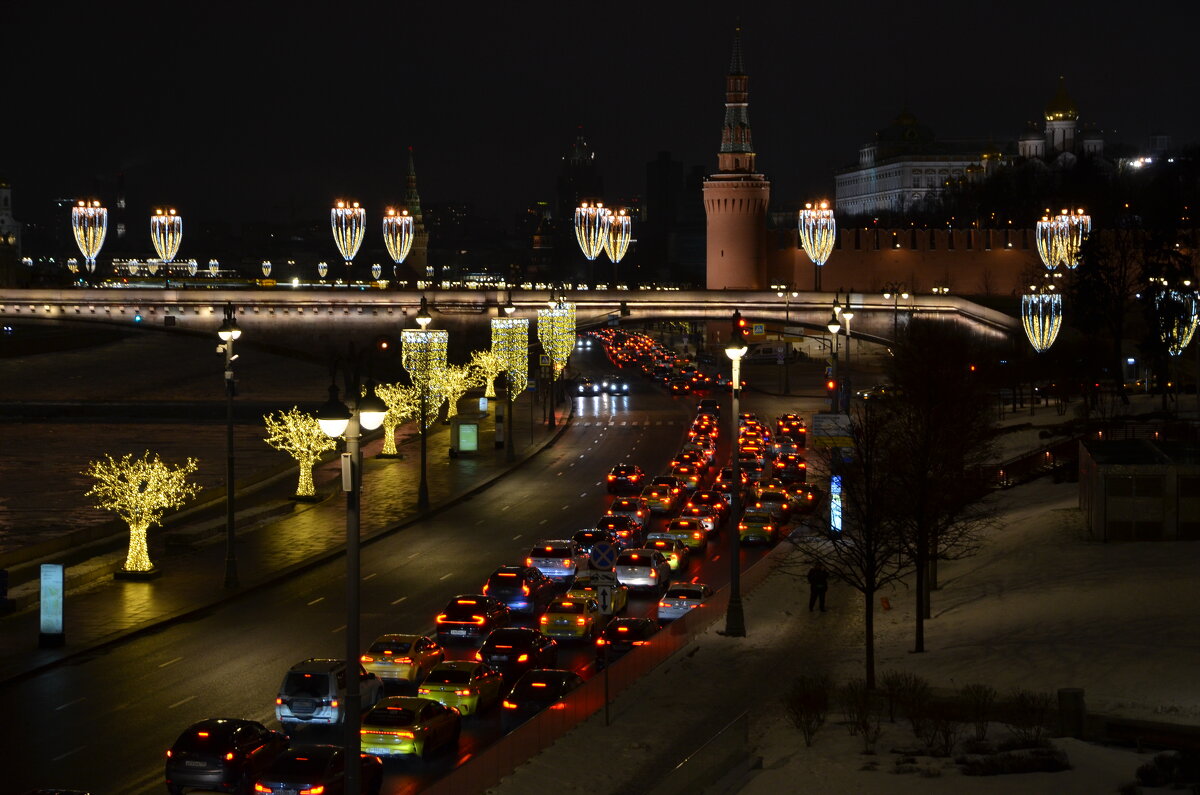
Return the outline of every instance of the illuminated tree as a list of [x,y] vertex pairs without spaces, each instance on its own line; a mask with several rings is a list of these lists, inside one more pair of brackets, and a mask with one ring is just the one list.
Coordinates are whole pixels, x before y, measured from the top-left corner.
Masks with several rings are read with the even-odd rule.
[[457,402],[470,388],[481,385],[482,381],[479,371],[469,365],[446,365],[445,367],[430,373],[429,379],[431,392],[438,399],[446,401],[447,405],[446,421],[457,415]]
[[273,415],[263,415],[267,433],[265,440],[267,444],[292,456],[299,464],[299,479],[295,497],[314,497],[315,493],[312,470],[320,453],[336,448],[336,441],[325,434],[314,416],[300,412],[297,406],[286,412],[281,411]]
[[187,476],[197,469],[197,460],[189,457],[184,465],[176,467],[163,463],[157,454],[146,451],[139,460],[128,454],[117,460],[106,454],[104,461],[91,461],[83,474],[94,479],[96,484],[85,494],[97,498],[96,508],[115,512],[128,524],[130,533],[129,547],[123,570],[129,572],[148,572],[154,569],[148,553],[147,532],[149,527],[160,523],[164,512],[181,506],[199,491],[199,485],[187,481]]
[[395,431],[398,426],[414,418],[419,414],[420,392],[416,387],[393,383],[376,385],[375,394],[389,407],[382,424],[384,437],[384,443],[381,455],[392,456],[396,455]]
[[507,369],[505,354],[494,347],[492,349],[473,352],[469,366],[473,368],[478,372],[478,376],[486,386],[485,397],[490,398],[495,398],[495,392],[494,383],[496,378]]

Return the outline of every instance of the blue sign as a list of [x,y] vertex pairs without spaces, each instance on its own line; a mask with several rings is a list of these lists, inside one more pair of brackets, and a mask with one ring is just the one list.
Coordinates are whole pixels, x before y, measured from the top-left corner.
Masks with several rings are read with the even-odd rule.
[[842,484],[840,475],[833,475],[830,479],[830,530],[840,533],[842,532]]
[[617,551],[615,547],[607,543],[601,542],[594,545],[591,549],[590,558],[591,562],[595,568],[604,569],[612,569],[615,564],[617,555]]

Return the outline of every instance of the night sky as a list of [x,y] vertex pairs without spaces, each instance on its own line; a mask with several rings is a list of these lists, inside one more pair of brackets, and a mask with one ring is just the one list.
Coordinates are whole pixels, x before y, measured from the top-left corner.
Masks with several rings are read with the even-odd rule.
[[663,149],[685,164],[715,169],[732,32],[740,12],[758,166],[773,182],[773,203],[832,193],[833,171],[855,161],[857,149],[905,105],[941,137],[1013,139],[1050,99],[1060,72],[1083,115],[1114,139],[1141,146],[1150,132],[1163,129],[1178,145],[1200,141],[1200,70],[1193,45],[1200,15],[1194,3],[1089,4],[1017,3],[529,3],[161,3],[130,10],[134,4],[22,2],[6,5],[7,98],[0,174],[13,183],[15,213],[20,220],[51,220],[50,199],[83,195],[122,172],[131,202],[171,203],[186,217],[232,222],[324,217],[331,200],[342,195],[362,200],[376,220],[385,201],[403,197],[404,147],[414,145],[422,197],[426,202],[465,201],[508,227],[518,208],[553,195],[560,159],[579,124],[596,152],[608,192],[614,199],[643,193],[645,164]]

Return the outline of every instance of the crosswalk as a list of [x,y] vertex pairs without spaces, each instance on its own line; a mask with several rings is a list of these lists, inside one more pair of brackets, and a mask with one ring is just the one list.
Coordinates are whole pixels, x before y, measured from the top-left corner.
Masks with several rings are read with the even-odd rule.
[[642,426],[671,426],[682,425],[683,423],[676,420],[653,420],[637,421],[639,420],[627,421],[604,420],[600,421],[582,421],[573,423],[580,427],[616,427],[625,426],[629,427]]

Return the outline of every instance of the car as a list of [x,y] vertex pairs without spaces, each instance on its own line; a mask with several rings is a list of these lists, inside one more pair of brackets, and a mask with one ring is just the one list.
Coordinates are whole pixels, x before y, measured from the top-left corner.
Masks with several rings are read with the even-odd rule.
[[213,718],[193,724],[183,731],[166,753],[165,782],[169,793],[177,795],[188,788],[241,793],[271,762],[288,748],[290,741],[286,734],[268,729],[259,722],[234,718]]
[[693,437],[705,436],[715,440],[720,434],[719,426],[716,423],[705,418],[699,418],[690,426],[688,436]]
[[[681,510],[680,517],[694,519],[700,522],[708,538],[712,538],[716,533],[721,520],[721,515],[715,507],[707,504],[696,505],[689,501]],[[718,500],[723,506],[723,501]]]
[[384,683],[402,683],[413,685],[421,681],[430,670],[445,658],[445,650],[434,640],[424,635],[400,634],[386,634],[377,638],[359,659],[366,671],[375,675]]
[[660,551],[668,561],[671,571],[679,571],[686,568],[690,559],[690,549],[676,538],[668,533],[649,533],[646,540],[645,548]]
[[669,487],[649,485],[641,493],[641,499],[648,508],[648,514],[661,513],[669,513],[675,506],[678,492],[673,492]]
[[444,644],[451,640],[470,640],[483,638],[496,628],[508,626],[511,619],[511,611],[505,603],[494,597],[482,594],[461,594],[451,599],[436,619],[438,640]]
[[807,484],[796,484],[790,489],[792,510],[794,515],[804,515],[811,514],[821,502],[821,491],[818,486]]
[[709,416],[716,420],[720,415],[720,401],[714,398],[704,398],[699,401],[697,405],[697,415],[701,414]]
[[767,510],[775,521],[776,527],[780,529],[790,521],[792,514],[792,506],[790,493],[771,490],[763,493],[753,504],[755,508],[761,508]]
[[807,432],[803,418],[798,414],[793,412],[779,415],[776,419],[776,432],[780,434],[790,434],[803,432]]
[[608,531],[616,534],[618,546],[622,548],[640,546],[643,539],[643,529],[642,525],[629,516],[622,514],[620,515],[606,515],[597,520],[597,529]]
[[509,724],[518,723],[544,709],[561,705],[561,699],[584,683],[584,679],[572,671],[557,669],[536,669],[527,672],[520,677],[503,701],[504,714],[504,722]]
[[781,481],[804,482],[807,477],[807,464],[805,458],[798,453],[789,453],[785,452],[775,458],[772,463],[773,476]]
[[482,589],[483,594],[498,600],[506,605],[512,614],[537,615],[556,595],[555,583],[541,573],[539,569],[530,566],[506,565],[497,568],[489,577]]
[[676,619],[703,604],[705,599],[712,595],[712,589],[707,585],[700,583],[675,583],[670,586],[660,599],[658,606],[658,617],[660,621],[668,621]]
[[589,377],[583,376],[578,379],[576,385],[576,392],[578,396],[596,396],[600,392],[599,388],[593,380]]
[[598,631],[603,614],[597,601],[591,598],[577,599],[567,597],[553,602],[539,619],[540,629],[546,637],[573,639],[592,639]]
[[[347,668],[344,659],[309,658],[292,666],[285,675],[275,700],[275,717],[289,734],[302,725],[339,725],[344,722],[346,698]],[[383,697],[383,684],[375,674],[367,672],[360,662],[354,665],[358,676],[362,707],[366,709],[377,703]]]
[[693,490],[699,486],[703,473],[703,468],[695,464],[682,464],[672,468],[671,475],[683,483],[683,488],[689,492]]
[[738,423],[739,427],[747,425],[761,425],[757,416],[754,412],[743,412],[738,415]]
[[703,553],[706,547],[708,536],[708,532],[699,519],[687,517],[679,517],[671,520],[667,525],[666,533],[675,538],[688,547],[691,552]]
[[606,511],[606,515],[613,516],[627,516],[640,528],[644,527],[645,523],[650,515],[649,507],[644,500],[639,497],[632,498],[618,498],[614,500]]
[[664,475],[653,478],[648,484],[652,486],[661,486],[669,489],[675,498],[675,502],[679,502],[684,499],[683,495],[687,485],[685,481],[672,475]]
[[393,696],[384,699],[364,716],[360,731],[362,752],[386,757],[405,756],[431,757],[440,749],[454,750],[457,746],[461,731],[461,715],[457,710],[425,697],[411,697]]
[[618,493],[629,490],[640,491],[644,484],[645,474],[639,466],[623,463],[613,466],[606,477],[608,493]]
[[619,546],[619,540],[615,532],[597,528],[586,528],[575,533],[572,538],[588,557],[588,565],[590,566],[590,559],[592,548],[597,544],[605,544],[615,547]]
[[[724,484],[733,482],[734,478],[733,467],[724,467],[718,474],[714,482],[714,488]],[[739,467],[738,479],[742,485],[748,484],[750,480],[748,473],[743,469]]]
[[[344,781],[346,769],[344,750],[341,746],[323,744],[294,747],[289,749],[275,759],[255,780],[253,787],[254,793],[322,793],[326,795],[341,795],[345,794]],[[379,757],[368,754],[360,754],[359,792],[364,794],[376,795],[382,787],[383,764]]]
[[658,550],[642,548],[624,550],[618,557],[614,570],[620,582],[633,590],[663,590],[669,582],[671,568],[665,556]]
[[477,660],[455,660],[441,663],[434,668],[418,687],[417,694],[423,697],[433,699],[444,705],[457,709],[463,717],[476,714],[485,708],[499,702],[503,689],[503,677]]
[[669,392],[673,395],[686,395],[692,393],[692,383],[690,379],[682,378],[672,378],[668,383]]
[[629,589],[620,583],[613,571],[591,570],[576,574],[565,596],[571,599],[594,599],[599,605],[602,613],[606,615],[614,615],[627,609]]
[[695,453],[699,462],[706,466],[713,466],[716,449],[716,444],[712,437],[705,435],[700,435],[691,437],[681,445],[681,453]]
[[596,640],[598,663],[599,668],[632,648],[651,644],[651,638],[659,629],[659,624],[655,619],[644,617],[623,617],[611,620]]
[[601,390],[606,394],[617,396],[618,395],[628,395],[630,390],[630,385],[628,380],[619,374],[602,379],[601,384]]
[[727,517],[729,508],[723,493],[714,488],[713,489],[699,490],[690,495],[688,500],[684,507],[688,511],[694,508],[708,507],[712,509],[716,514],[718,524],[722,523]]
[[577,542],[571,539],[544,539],[536,542],[526,558],[524,565],[539,569],[544,575],[557,582],[561,582],[574,576],[579,569],[586,567],[587,555]]
[[896,390],[894,386],[890,384],[879,384],[855,391],[855,397],[863,400],[880,399],[892,397],[896,394]]
[[536,629],[520,627],[509,627],[492,632],[476,654],[476,659],[501,674],[506,681],[514,680],[527,670],[540,667],[552,667],[557,664],[558,650],[557,642]]
[[751,490],[756,500],[760,498],[764,495],[773,494],[782,495],[785,499],[788,495],[788,489],[782,480],[772,478],[758,481],[753,484]]
[[776,521],[772,516],[769,509],[751,507],[746,510],[738,525],[740,543],[747,544],[753,542],[760,542],[764,544],[771,544],[776,538]]
[[695,466],[703,469],[707,468],[710,457],[706,451],[691,449],[682,449],[671,461],[671,467],[684,466],[682,465]]

